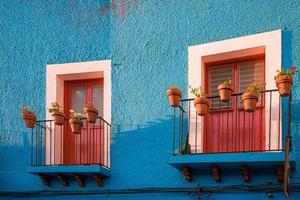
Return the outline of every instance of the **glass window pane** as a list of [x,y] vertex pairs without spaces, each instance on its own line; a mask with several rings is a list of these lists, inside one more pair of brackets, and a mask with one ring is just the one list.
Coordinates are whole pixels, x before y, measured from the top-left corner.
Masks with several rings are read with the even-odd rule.
[[83,110],[83,106],[86,102],[86,88],[83,86],[76,86],[72,88],[72,98],[71,103],[72,101],[71,109],[72,109],[76,112],[84,113]]
[[96,86],[93,86],[93,93],[92,102],[99,111],[99,116],[103,116],[103,87],[98,85],[94,85]]

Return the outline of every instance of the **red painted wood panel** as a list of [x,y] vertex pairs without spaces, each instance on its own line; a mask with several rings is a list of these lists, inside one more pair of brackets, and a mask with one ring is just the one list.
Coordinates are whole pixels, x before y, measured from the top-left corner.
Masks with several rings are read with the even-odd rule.
[[[259,103],[255,112],[251,113],[244,112],[242,105],[240,102],[240,97],[233,97],[231,103],[222,103],[222,105],[214,101],[214,105],[210,105],[211,109],[209,113],[205,118],[205,124],[203,140],[203,151],[206,153],[215,153],[253,151],[265,151],[265,118],[264,97],[260,98]],[[250,60],[239,60],[228,63],[225,62],[206,66],[205,86],[209,96],[215,95],[215,91],[211,92],[209,89],[212,82],[212,73],[210,73],[212,68],[221,67],[225,64],[232,67],[232,76],[234,93],[239,93],[240,89],[239,84],[240,80],[239,73],[239,68],[241,62],[258,61],[263,63],[263,70],[264,68],[264,60],[256,58],[255,59],[251,58]]]
[[[93,164],[104,163],[104,124],[98,120],[95,124],[88,123],[85,119],[84,122],[81,134],[75,134],[71,133],[69,124],[65,125],[64,136],[64,150],[63,148],[64,156],[64,164],[74,165],[79,164]],[[64,111],[68,119],[69,117],[69,110],[71,109],[72,101],[72,88],[80,86],[85,88],[86,96],[85,103],[92,102],[93,104],[93,86],[103,86],[103,79],[88,79],[90,80],[85,80],[71,81],[65,82]]]

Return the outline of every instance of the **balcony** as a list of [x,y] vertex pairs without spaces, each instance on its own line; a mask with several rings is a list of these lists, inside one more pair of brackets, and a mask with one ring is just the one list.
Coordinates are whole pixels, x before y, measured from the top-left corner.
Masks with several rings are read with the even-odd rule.
[[[280,97],[277,90],[268,90],[260,93],[256,109],[254,112],[245,112],[241,100],[242,93],[236,93],[231,95],[231,101],[224,103],[219,100],[219,96],[214,96],[208,97],[210,104],[209,112],[204,116],[198,116],[194,108],[193,99],[181,99],[181,106],[174,109],[173,140],[172,156],[169,161],[170,165],[183,171],[187,180],[191,181],[191,171],[211,169],[213,173],[220,173],[220,168],[236,167],[240,167],[249,171],[249,168],[275,168],[279,175],[283,170],[283,164],[285,160],[285,156],[286,144],[284,139],[289,135],[291,119],[291,97]],[[290,161],[294,161],[293,154],[290,154]]]
[[56,176],[63,186],[68,186],[68,182],[72,176],[80,186],[85,186],[85,178],[90,176],[95,179],[98,186],[102,186],[104,178],[109,176],[110,166],[110,141],[111,125],[101,117],[97,117],[96,123],[89,123],[86,119],[82,119],[83,123],[81,134],[75,134],[71,132],[68,120],[66,118],[62,126],[55,125],[54,120],[45,120],[37,121],[35,127],[31,132],[31,166],[28,171],[33,174],[38,175],[47,186],[51,186],[51,180]]

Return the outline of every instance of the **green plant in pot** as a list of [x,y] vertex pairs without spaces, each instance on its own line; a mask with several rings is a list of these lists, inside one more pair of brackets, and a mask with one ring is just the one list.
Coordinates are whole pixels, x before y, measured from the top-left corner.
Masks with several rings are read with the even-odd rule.
[[264,87],[263,84],[258,84],[254,79],[251,84],[248,85],[245,92],[243,93],[242,98],[243,103],[244,107],[244,110],[247,112],[254,112],[256,109],[256,105],[258,101],[258,97],[260,92],[263,91]]
[[69,121],[71,128],[71,132],[75,134],[80,134],[81,132],[81,131],[83,124],[82,120],[81,120],[83,116],[81,113],[76,113],[72,108],[70,111],[70,117]]
[[230,79],[226,79],[223,83],[218,86],[218,91],[220,98],[221,102],[228,102],[230,101],[233,90],[232,87],[232,80]]
[[189,134],[187,133],[183,142],[183,144],[181,144],[181,151],[177,153],[179,154],[177,155],[184,155],[191,154],[191,145],[189,143]]
[[291,88],[293,84],[293,75],[297,72],[297,68],[294,66],[293,66],[286,70],[284,69],[275,71],[277,72],[275,76],[274,75],[274,79],[276,83],[276,86],[278,89],[281,97],[282,96],[289,96],[291,92]]
[[174,85],[173,85],[169,87],[167,91],[167,96],[169,100],[170,106],[175,107],[179,107],[180,105],[180,101],[182,94],[182,90],[178,88]]
[[24,121],[27,128],[34,128],[35,126],[36,118],[35,114],[31,111],[30,107],[26,106],[21,106],[20,111],[22,113],[22,117]]
[[63,113],[63,109],[61,105],[57,102],[53,102],[52,101],[51,106],[48,110],[51,114],[54,120],[55,124],[60,126],[64,124],[65,115]]
[[196,109],[197,114],[200,116],[205,116],[207,114],[209,107],[209,101],[207,97],[207,94],[201,86],[196,88],[191,88],[193,87],[189,86],[190,90],[190,92],[196,96],[196,98],[194,100],[194,106]]
[[98,115],[98,111],[94,105],[95,104],[89,103],[88,103],[84,105],[84,111],[87,118],[88,122],[93,123],[95,123],[97,119]]

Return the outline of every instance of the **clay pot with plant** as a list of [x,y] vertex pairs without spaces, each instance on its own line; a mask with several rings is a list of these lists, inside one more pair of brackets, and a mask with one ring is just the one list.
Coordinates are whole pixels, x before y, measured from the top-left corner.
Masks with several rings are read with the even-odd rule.
[[254,112],[256,109],[256,105],[258,101],[258,97],[260,92],[263,91],[264,88],[262,84],[257,84],[255,80],[253,82],[247,86],[246,90],[242,95],[242,100],[245,112]]
[[209,101],[207,97],[207,94],[201,86],[197,88],[192,88],[190,85],[189,87],[190,89],[192,94],[193,94],[197,97],[194,100],[194,106],[196,109],[197,114],[200,116],[205,116],[207,114],[209,107]]
[[276,86],[278,89],[281,97],[282,96],[289,96],[291,92],[291,88],[293,84],[293,75],[297,72],[297,68],[294,66],[292,66],[292,67],[286,70],[284,69],[275,71],[277,72],[275,76],[274,75],[274,79],[276,83]]
[[27,128],[34,128],[35,126],[36,118],[35,114],[31,111],[30,107],[26,106],[22,106],[20,109],[21,113],[22,113],[22,117],[24,121]]
[[177,88],[174,84],[173,86],[170,86],[167,91],[167,94],[169,101],[171,107],[179,107],[180,105],[180,101],[182,94],[182,93],[181,89]]
[[75,134],[79,134],[81,133],[82,125],[83,127],[83,122],[81,121],[82,115],[81,113],[75,113],[74,110],[71,109],[70,112],[70,117],[69,121],[71,128],[71,132]]
[[233,90],[232,87],[232,80],[230,79],[226,79],[223,83],[218,86],[218,91],[220,98],[221,102],[228,102],[230,101]]
[[88,103],[84,105],[84,111],[88,122],[93,123],[95,123],[97,119],[99,111],[98,111],[92,103]]
[[63,110],[61,105],[57,102],[53,102],[52,101],[51,106],[48,110],[51,114],[53,118],[56,125],[62,126],[64,123],[65,115],[63,114]]

